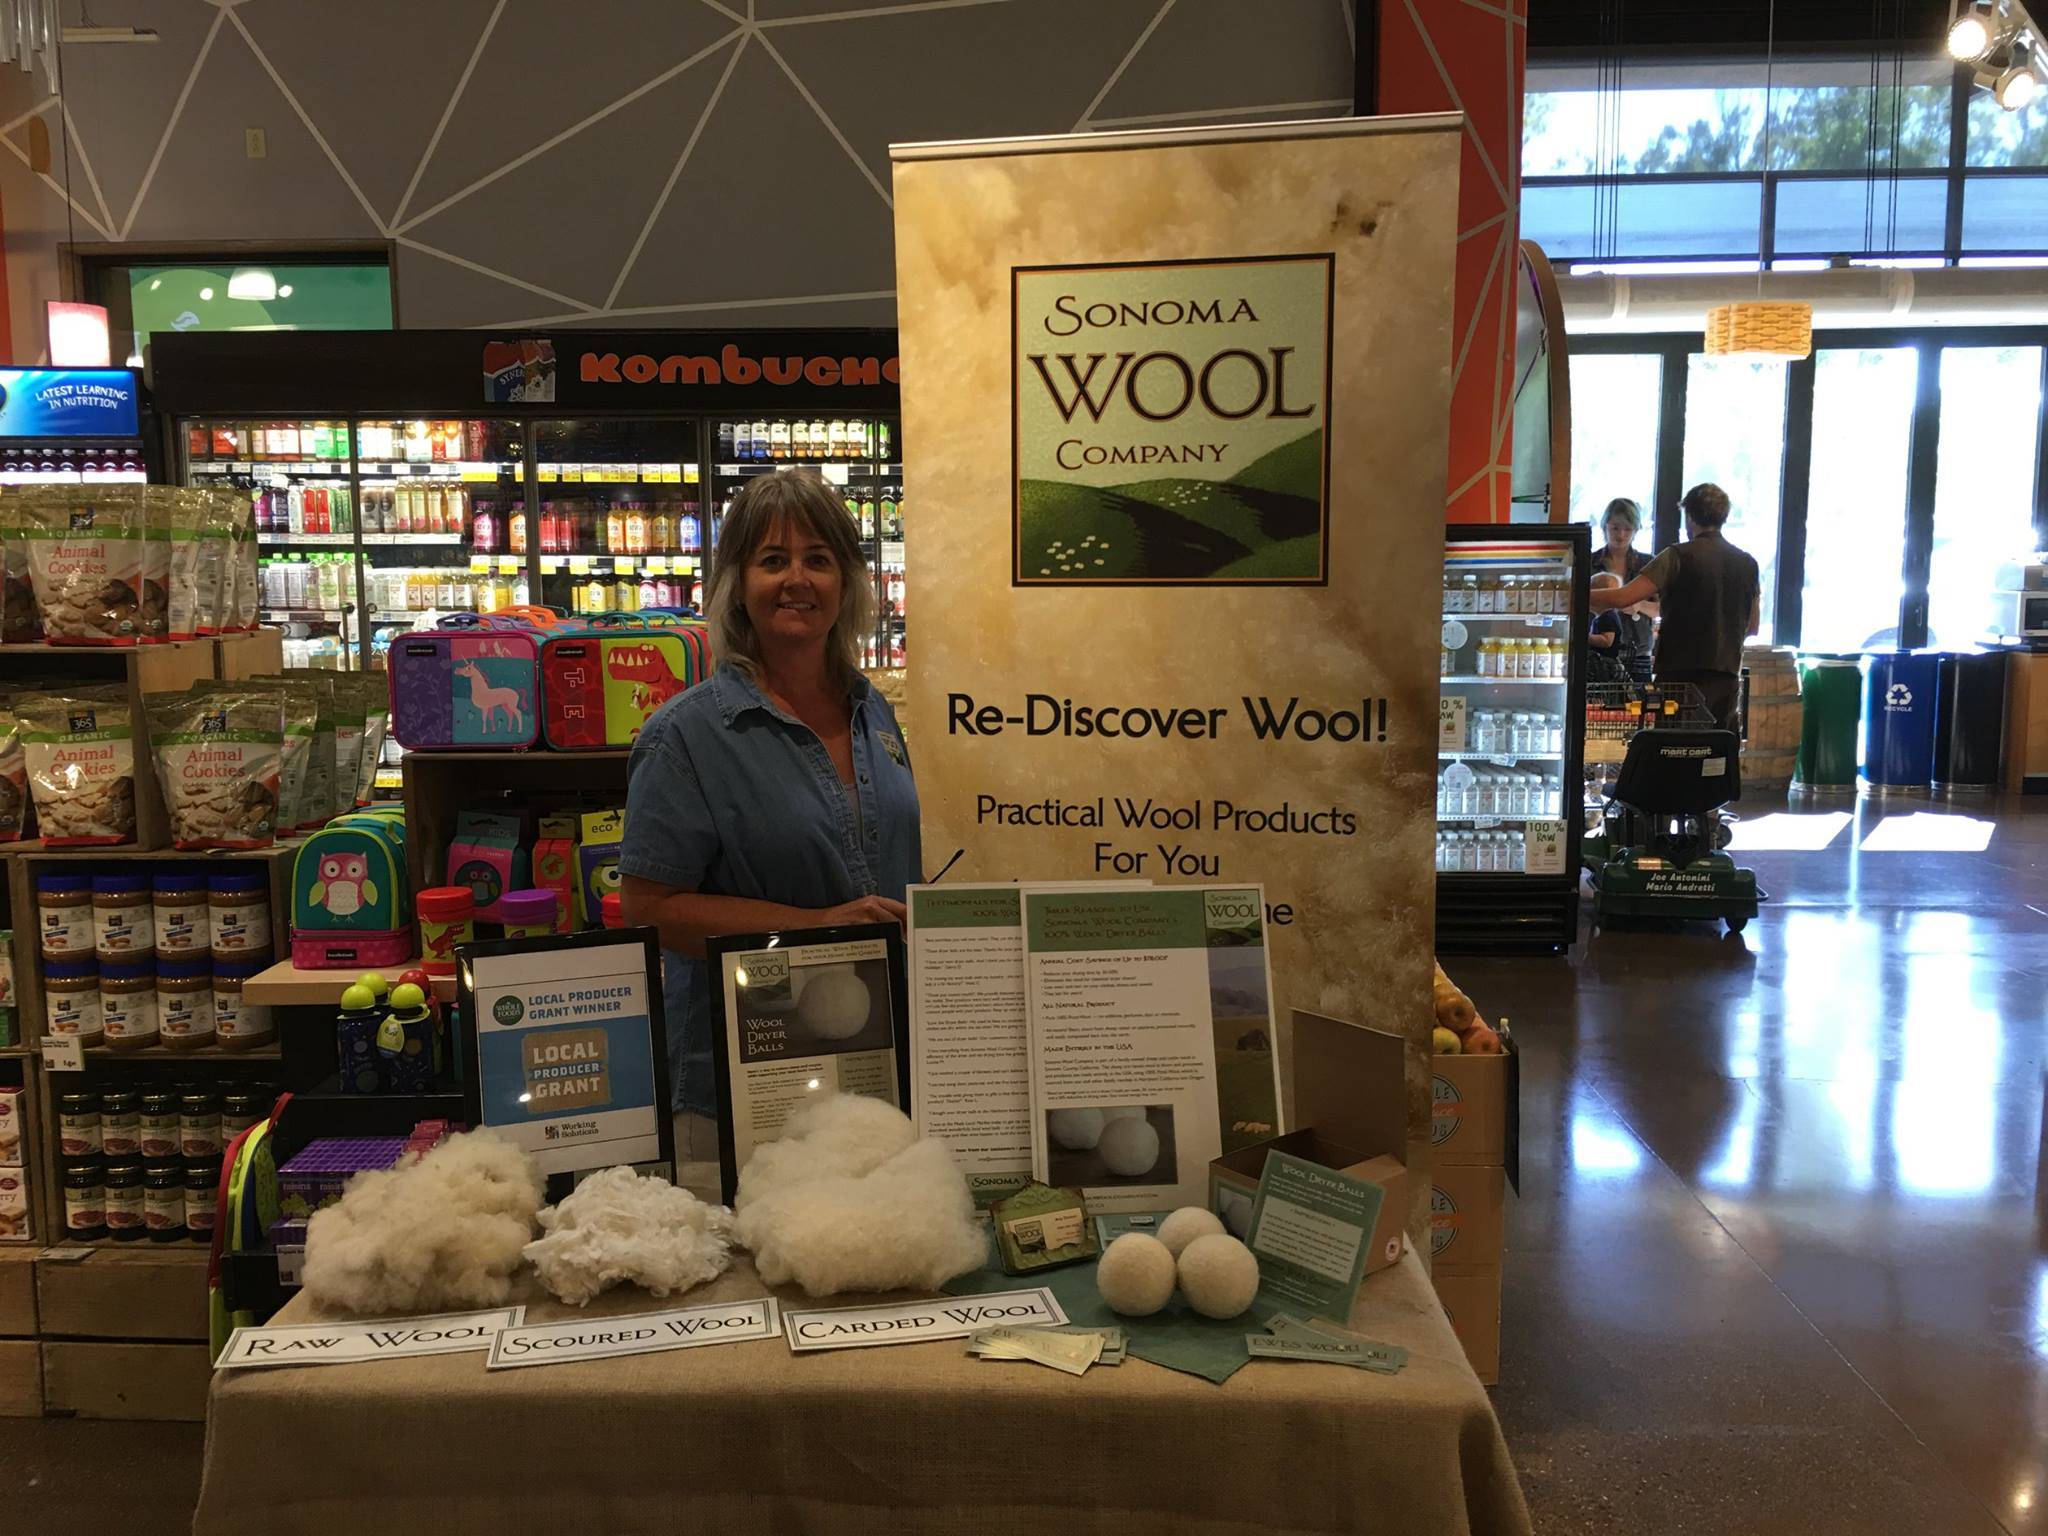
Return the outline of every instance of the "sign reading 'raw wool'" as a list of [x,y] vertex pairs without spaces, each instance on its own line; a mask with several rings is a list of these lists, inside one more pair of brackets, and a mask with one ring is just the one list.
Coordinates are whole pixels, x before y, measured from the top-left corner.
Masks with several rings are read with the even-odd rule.
[[1294,1006],[1410,1031],[1411,1141],[1426,1147],[1442,532],[1451,366],[1459,119],[1446,117],[1317,122],[897,147],[893,153],[906,482],[925,514],[909,523],[906,565],[916,617],[909,685],[925,845],[935,865],[964,850],[950,878],[967,882],[1101,880],[1261,887],[1281,1055]]
[[1013,270],[1015,443],[1015,580],[1020,584],[1216,582],[1258,584],[1321,582],[1327,569],[1328,400],[1333,256],[1325,254],[1019,268]]

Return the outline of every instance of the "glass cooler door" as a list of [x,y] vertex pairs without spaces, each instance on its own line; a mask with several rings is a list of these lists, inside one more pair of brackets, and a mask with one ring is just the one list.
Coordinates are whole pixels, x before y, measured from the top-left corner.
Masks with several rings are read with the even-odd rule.
[[357,488],[351,461],[348,423],[339,419],[193,418],[183,422],[180,440],[184,482],[195,486],[247,490],[252,496],[258,536],[261,622],[284,630],[287,663],[352,670],[359,664],[361,625],[357,547]]
[[829,418],[790,416],[714,420],[710,503],[713,509],[710,536],[714,549],[724,510],[748,479],[768,469],[809,466],[840,490],[857,523],[874,577],[878,616],[875,631],[863,644],[864,667],[903,667],[905,655],[902,465],[898,422],[886,417]]
[[523,429],[515,420],[367,418],[356,424],[360,518],[365,563],[364,594],[372,631],[371,666],[382,669],[393,635],[449,612],[487,612],[527,600],[523,553],[506,552],[512,520],[524,516]]
[[[576,614],[693,608],[698,601],[704,558],[700,433],[696,421],[666,419],[595,419],[538,422],[535,429],[538,512],[530,537],[537,549],[541,576],[540,602]],[[529,536],[521,519],[516,552],[524,553]]]
[[1446,549],[1440,647],[1437,850],[1439,941],[1443,948],[1564,947],[1575,939],[1585,632],[1588,532],[1579,527],[1452,528]]

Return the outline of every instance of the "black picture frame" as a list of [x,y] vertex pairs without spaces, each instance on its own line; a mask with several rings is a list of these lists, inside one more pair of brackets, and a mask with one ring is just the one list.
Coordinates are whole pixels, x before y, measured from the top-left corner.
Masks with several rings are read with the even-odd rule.
[[910,1115],[910,1052],[906,945],[900,924],[874,923],[719,936],[706,940],[706,977],[713,1031],[721,1187],[721,1199],[730,1206],[736,1195],[739,1175],[733,1126],[734,1107],[733,1074],[736,1067],[728,1040],[730,1023],[724,991],[725,960],[730,954],[771,949],[803,950],[850,942],[883,941],[890,989],[891,1035],[898,1109]]
[[[462,1034],[464,1107],[471,1127],[490,1124],[484,1117],[482,1082],[482,1044],[475,1005],[475,969],[477,962],[503,957],[598,948],[637,948],[641,954],[649,1000],[649,1043],[654,1089],[654,1114],[660,1161],[668,1166],[672,1180],[677,1170],[672,1094],[665,1020],[662,959],[657,930],[652,927],[631,927],[531,938],[479,941],[455,947],[457,1004]],[[616,1166],[615,1160],[602,1156],[590,1162],[550,1173],[551,1193],[556,1179]]]

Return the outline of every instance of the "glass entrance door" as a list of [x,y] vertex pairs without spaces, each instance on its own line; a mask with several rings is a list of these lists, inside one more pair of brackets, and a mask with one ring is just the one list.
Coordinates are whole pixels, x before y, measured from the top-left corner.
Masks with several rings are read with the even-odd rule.
[[1811,465],[1808,497],[1800,643],[1805,650],[1844,652],[1898,644],[1902,601],[1912,423],[1919,359],[1912,347],[1823,349],[1816,354]]

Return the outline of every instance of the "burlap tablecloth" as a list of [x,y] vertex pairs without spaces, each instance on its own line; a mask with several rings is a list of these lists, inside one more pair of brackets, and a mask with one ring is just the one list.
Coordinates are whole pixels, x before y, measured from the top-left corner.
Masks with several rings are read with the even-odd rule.
[[[1494,1414],[1412,1255],[1366,1282],[1350,1325],[1411,1352],[1407,1368],[1392,1377],[1335,1365],[1252,1361],[1221,1386],[1136,1359],[1075,1378],[1032,1364],[975,1361],[954,1341],[792,1355],[781,1339],[489,1373],[482,1353],[347,1365],[219,1373],[211,1394],[197,1536],[414,1531],[436,1536],[530,1532],[891,1532],[952,1536],[1091,1531],[1199,1536],[1355,1531],[1391,1536],[1528,1532],[1527,1511]],[[767,1290],[744,1257],[716,1283],[660,1302],[636,1290],[599,1297],[587,1315],[619,1314],[763,1295]],[[526,1295],[529,1323],[573,1314],[535,1289]],[[281,1325],[324,1320],[301,1296],[273,1320]],[[876,1298],[846,1296],[815,1304],[789,1291],[784,1306],[855,1304]]]

